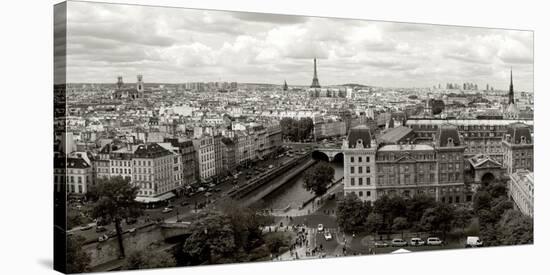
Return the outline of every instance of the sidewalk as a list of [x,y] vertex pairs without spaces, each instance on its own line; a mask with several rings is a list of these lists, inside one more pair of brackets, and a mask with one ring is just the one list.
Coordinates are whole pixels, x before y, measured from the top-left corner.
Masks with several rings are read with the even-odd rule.
[[311,256],[307,256],[306,252],[311,249],[309,248],[315,247],[315,230],[311,228],[307,228],[307,235],[308,245],[297,246],[294,250],[290,251],[290,250],[284,253],[277,258],[274,258],[273,261],[284,261],[302,259],[310,259],[319,258],[319,255]]
[[[318,210],[322,208],[327,201],[327,199],[321,199],[318,197],[313,200],[300,209],[289,209],[288,211],[280,213],[269,213],[273,216],[280,217],[290,216],[293,217],[309,215],[314,213]],[[332,194],[335,194],[343,190],[343,184],[339,183],[333,186],[321,197],[327,197]]]

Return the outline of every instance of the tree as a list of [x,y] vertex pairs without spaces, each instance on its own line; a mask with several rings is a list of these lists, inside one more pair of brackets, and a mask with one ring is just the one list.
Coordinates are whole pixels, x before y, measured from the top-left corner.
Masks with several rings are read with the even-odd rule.
[[115,224],[116,233],[118,241],[120,257],[124,258],[125,254],[122,235],[121,222],[122,220],[130,218],[136,218],[140,216],[142,212],[139,203],[135,201],[136,196],[139,188],[131,186],[129,179],[118,176],[108,179],[100,179],[98,185],[98,200],[95,204],[92,210],[92,217],[102,220],[108,224],[112,222]]
[[429,196],[421,194],[417,194],[410,200],[407,206],[407,219],[410,223],[417,224],[419,223],[425,210],[432,207],[435,207],[435,199]]
[[478,191],[474,196],[473,202],[473,206],[474,212],[478,213],[480,210],[485,209],[490,209],[492,197],[491,196],[487,191]]
[[496,198],[504,196],[506,196],[508,191],[507,188],[506,184],[505,184],[501,182],[494,182],[489,185],[488,192],[490,193],[491,197]]
[[271,253],[275,255],[276,256],[278,256],[281,249],[282,248],[291,246],[290,245],[290,236],[280,232],[276,232],[278,233],[273,233],[267,236],[265,242],[266,240],[266,245]]
[[457,207],[454,212],[454,216],[453,225],[460,228],[464,231],[466,227],[470,224],[472,217],[472,213],[468,208],[464,207]]
[[454,209],[449,205],[441,202],[437,202],[435,207],[426,209],[421,219],[421,226],[427,231],[433,232],[440,231],[442,232],[445,238],[446,234],[451,228],[453,220],[453,215]]
[[499,231],[500,235],[499,239],[502,245],[510,245],[529,244],[533,244],[533,219],[516,210],[510,210],[505,211],[499,223]]
[[392,225],[392,229],[395,231],[401,232],[401,238],[403,238],[403,231],[408,228],[409,225],[406,218],[404,217],[396,217],[393,221]]
[[504,196],[503,196],[496,198],[491,201],[491,211],[496,218],[494,219],[499,220],[507,210],[509,210],[513,209],[514,205],[514,203]]
[[389,227],[390,226],[394,225],[393,224],[394,219],[398,217],[405,217],[407,213],[407,201],[405,201],[402,197],[398,196],[392,196],[389,201],[390,217],[389,221],[390,221]]
[[346,232],[350,232],[361,231],[365,224],[368,216],[371,211],[370,203],[365,203],[360,200],[355,194],[352,193],[345,196],[344,200],[338,203],[337,208],[337,221],[339,226]]
[[304,176],[304,188],[309,191],[314,193],[318,196],[323,195],[327,190],[327,186],[332,180],[334,176],[334,168],[329,165],[328,163],[324,162],[320,162],[311,168],[307,170]]
[[[262,214],[255,209],[241,206],[241,205],[234,201],[227,201],[221,205],[222,213],[229,218],[234,235],[235,246],[243,250],[244,254],[248,254],[253,249],[258,245],[256,244],[263,242],[262,227],[273,223],[274,219],[271,215]],[[235,260],[240,261],[240,258]]]
[[268,253],[266,248],[262,248],[265,243],[264,236],[261,229],[266,225],[273,223],[273,217],[269,215],[265,215],[253,208],[243,207],[231,200],[223,201],[220,207],[221,211],[215,211],[203,213],[191,226],[191,235],[184,244],[183,249],[184,254],[189,257],[190,264],[201,264],[205,262],[212,263],[245,262],[251,261],[262,255],[262,253]]
[[183,252],[190,256],[192,263],[199,264],[206,262],[211,264],[213,263],[217,263],[221,260],[228,259],[232,259],[233,254],[236,250],[234,235],[234,231],[231,224],[231,220],[226,216],[218,212],[208,212],[204,214],[196,221],[191,224],[190,229],[191,234],[186,240],[183,246]]
[[378,233],[383,230],[384,230],[384,220],[382,215],[378,213],[374,212],[371,212],[368,216],[366,222],[367,231],[373,233]]
[[83,250],[82,247],[85,240],[83,236],[70,236],[67,240],[66,260],[67,262],[67,273],[81,273],[89,271],[88,267],[91,261],[90,255]]
[[406,218],[407,210],[408,206],[406,201],[402,198],[398,196],[391,196],[384,195],[374,202],[374,211],[382,215],[385,225],[385,229],[391,229],[392,224],[394,219],[401,216]]
[[[483,242],[484,247],[485,246],[497,246],[501,245],[500,238],[500,232],[498,226],[494,224],[481,224],[480,227],[480,237]],[[487,210],[483,210],[481,211],[485,211]]]
[[374,212],[375,212],[381,215],[382,219],[382,225],[380,229],[379,227],[379,231],[384,230],[386,229],[386,225],[390,223],[388,220],[391,219],[390,212],[391,212],[390,197],[386,195],[383,195],[374,202]]
[[137,251],[129,255],[126,262],[126,269],[132,270],[141,269],[159,268],[168,267],[172,267],[176,266],[176,261],[173,255],[167,252],[163,251],[157,251],[153,252],[149,250],[145,250],[141,251]]
[[432,114],[435,115],[440,114],[445,108],[445,104],[443,100],[430,99],[430,105],[432,109]]
[[313,120],[310,118],[302,118],[298,120],[291,118],[283,118],[280,122],[281,130],[283,137],[295,142],[300,141],[307,138],[311,133],[313,129]]

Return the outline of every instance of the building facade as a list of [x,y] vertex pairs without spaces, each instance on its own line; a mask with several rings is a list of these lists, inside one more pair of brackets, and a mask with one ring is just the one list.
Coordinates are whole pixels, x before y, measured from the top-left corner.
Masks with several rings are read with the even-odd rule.
[[344,194],[347,195],[351,193],[356,195],[360,199],[364,201],[375,201],[377,198],[376,190],[377,190],[375,162],[376,150],[376,143],[371,135],[370,129],[363,125],[352,128],[346,140],[343,141],[342,148],[344,156]]
[[503,156],[503,164],[509,176],[519,169],[525,169],[529,171],[533,171],[533,140],[530,129],[526,124],[520,123],[516,123],[509,126],[506,133],[502,140]]
[[465,157],[471,157],[480,154],[485,154],[497,161],[503,163],[503,154],[504,150],[502,140],[508,130],[509,125],[520,122],[526,125],[531,129],[533,128],[533,120],[492,119],[408,119],[406,125],[414,130],[417,142],[430,142],[435,136],[439,128],[443,125],[450,124],[456,126],[462,139],[462,143],[465,148]]
[[533,172],[523,169],[519,169],[510,175],[509,190],[509,197],[514,201],[515,205],[521,212],[530,217],[533,217],[534,207],[534,176]]
[[204,182],[212,178],[215,174],[215,153],[214,138],[210,136],[203,136],[193,140],[193,144],[195,149],[197,162],[196,175],[200,181]]
[[133,167],[132,185],[139,187],[138,197],[156,197],[182,187],[182,166],[181,155],[156,143],[137,145],[131,162]]
[[93,172],[92,165],[82,158],[74,157],[56,156],[54,159],[54,184],[56,192],[65,192],[70,195],[84,195],[88,192],[88,188],[93,184]]

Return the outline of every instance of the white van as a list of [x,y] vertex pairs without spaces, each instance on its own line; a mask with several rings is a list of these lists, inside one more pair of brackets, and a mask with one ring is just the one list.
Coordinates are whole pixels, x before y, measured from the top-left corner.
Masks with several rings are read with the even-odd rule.
[[479,247],[483,246],[483,242],[480,240],[478,236],[468,236],[466,242],[466,247]]

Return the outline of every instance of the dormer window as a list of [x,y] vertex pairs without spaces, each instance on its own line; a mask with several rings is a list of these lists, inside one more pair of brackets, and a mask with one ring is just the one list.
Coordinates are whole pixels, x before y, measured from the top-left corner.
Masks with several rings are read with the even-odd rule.
[[454,145],[454,143],[453,138],[448,138],[447,146],[449,147],[453,147]]
[[525,136],[521,136],[521,144],[525,144],[526,142],[526,137]]

